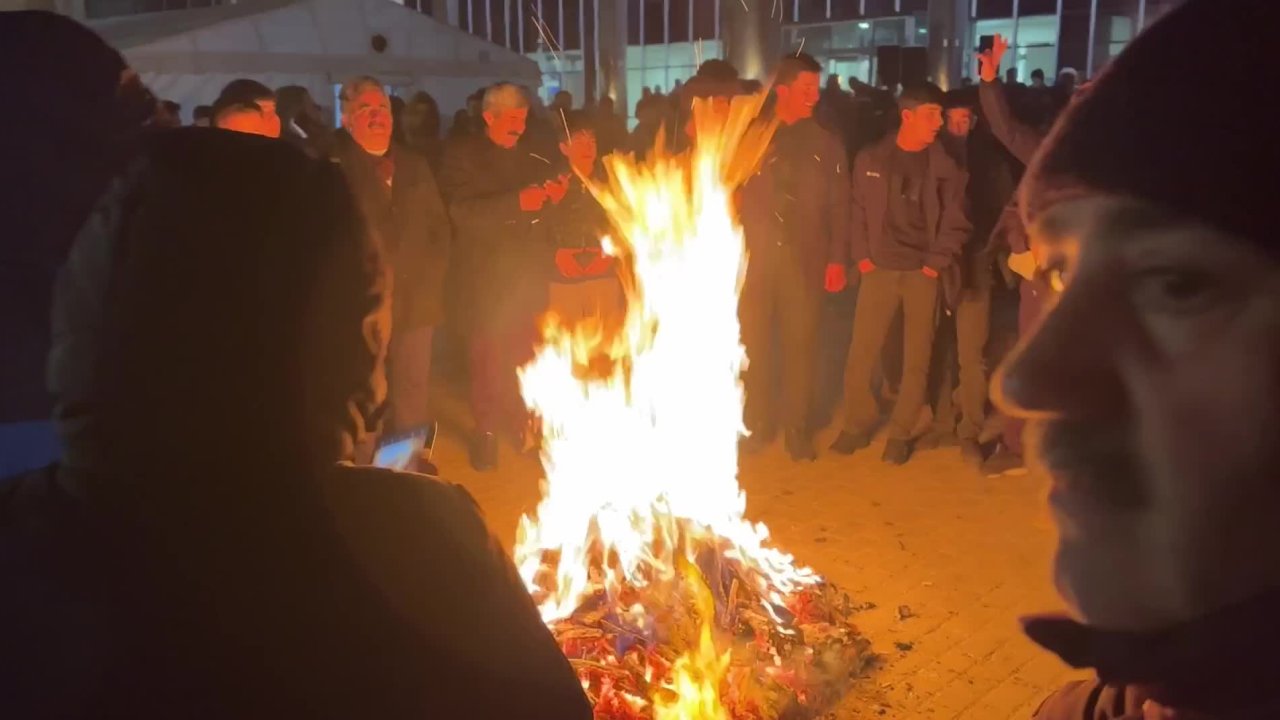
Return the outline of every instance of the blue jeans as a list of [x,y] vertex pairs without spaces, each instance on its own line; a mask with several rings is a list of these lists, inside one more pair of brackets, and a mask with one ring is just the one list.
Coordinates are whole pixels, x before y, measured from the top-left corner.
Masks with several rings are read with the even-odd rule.
[[49,421],[34,421],[0,424],[0,478],[9,477],[47,466],[57,461],[60,456],[60,449],[54,423]]

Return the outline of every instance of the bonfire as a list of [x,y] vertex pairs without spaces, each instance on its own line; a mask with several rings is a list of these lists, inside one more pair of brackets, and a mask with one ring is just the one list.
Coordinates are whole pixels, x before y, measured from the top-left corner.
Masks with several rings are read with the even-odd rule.
[[745,518],[746,500],[737,478],[743,402],[740,374],[746,361],[739,335],[738,300],[747,260],[733,192],[759,166],[776,126],[757,120],[764,94],[735,98],[728,109],[695,103],[696,144],[678,155],[658,146],[645,162],[617,154],[606,159],[607,180],[591,187],[611,218],[612,234],[604,240],[606,251],[617,257],[628,303],[621,330],[588,321],[568,328],[551,316],[544,323],[544,343],[533,361],[521,370],[521,392],[542,426],[543,498],[534,516],[521,518],[514,556],[524,580],[596,708],[596,718],[711,720],[815,716],[835,704],[865,657],[866,645],[850,622],[851,599],[769,542],[768,528]]

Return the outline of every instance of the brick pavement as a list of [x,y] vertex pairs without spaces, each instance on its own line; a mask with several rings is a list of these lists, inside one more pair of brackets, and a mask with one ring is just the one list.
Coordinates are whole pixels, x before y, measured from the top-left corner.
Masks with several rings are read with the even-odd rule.
[[[749,518],[767,523],[778,545],[842,587],[857,601],[876,604],[859,615],[858,624],[882,658],[878,667],[857,685],[838,713],[838,718],[929,718],[967,720],[1027,719],[1048,692],[1076,675],[1021,636],[1016,620],[1019,615],[1058,607],[1047,573],[1054,537],[1043,503],[1044,487],[1028,477],[985,479],[963,468],[954,448],[921,453],[898,469],[879,462],[880,441],[849,459],[825,454],[814,464],[792,464],[778,445],[744,462],[741,482],[747,493]],[[454,433],[444,432],[435,457],[449,480],[465,485],[481,505],[493,530],[510,548],[519,516],[536,508],[541,471],[535,458],[518,456],[505,445],[499,472],[482,475],[470,470],[463,445]],[[899,606],[910,608],[910,618],[899,619]]]

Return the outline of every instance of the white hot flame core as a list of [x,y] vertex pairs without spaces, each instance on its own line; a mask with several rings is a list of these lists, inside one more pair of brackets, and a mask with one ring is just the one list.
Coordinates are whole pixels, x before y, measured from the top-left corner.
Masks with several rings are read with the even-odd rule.
[[[687,154],[671,156],[659,150],[645,163],[618,156],[609,157],[610,183],[592,188],[615,225],[607,251],[620,257],[629,301],[622,332],[609,339],[589,324],[567,329],[550,320],[545,329],[545,344],[521,374],[521,390],[528,406],[541,417],[543,430],[544,496],[534,517],[521,518],[515,551],[516,562],[547,623],[569,616],[585,599],[603,589],[615,598],[622,587],[640,587],[675,575],[680,554],[692,563],[695,543],[713,542],[728,559],[741,563],[761,597],[782,605],[783,597],[821,578],[769,544],[767,527],[745,520],[745,495],[738,484],[737,445],[743,430],[741,372],[745,359],[739,333],[738,299],[746,264],[744,241],[733,204],[734,175],[756,164],[773,131],[752,123],[762,97],[736,98],[727,118],[707,104],[697,107],[698,144]],[[587,365],[604,370],[585,374]],[[549,557],[553,577],[545,575]]]

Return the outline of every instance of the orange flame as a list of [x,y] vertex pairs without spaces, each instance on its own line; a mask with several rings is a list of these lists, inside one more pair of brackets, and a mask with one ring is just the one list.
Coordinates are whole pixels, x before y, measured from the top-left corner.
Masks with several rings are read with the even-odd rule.
[[[737,98],[727,107],[695,103],[696,143],[688,153],[670,154],[660,146],[645,163],[619,154],[606,158],[609,180],[591,188],[609,215],[614,229],[604,246],[617,257],[628,302],[622,330],[607,336],[596,322],[565,328],[552,316],[544,328],[545,345],[520,373],[524,401],[543,420],[543,498],[534,517],[521,518],[514,557],[547,623],[568,617],[585,599],[602,590],[616,600],[624,590],[672,580],[708,541],[743,568],[770,616],[786,595],[821,579],[808,568],[797,566],[792,556],[768,546],[768,529],[745,519],[745,497],[737,481],[737,443],[743,431],[740,373],[746,359],[739,338],[738,299],[746,263],[745,246],[733,202],[733,192],[758,166],[777,123],[757,121],[765,94]],[[715,687],[727,661],[714,650],[707,610],[699,646],[673,670],[681,702],[718,707]],[[694,715],[678,713],[669,717],[722,717],[708,710]]]

